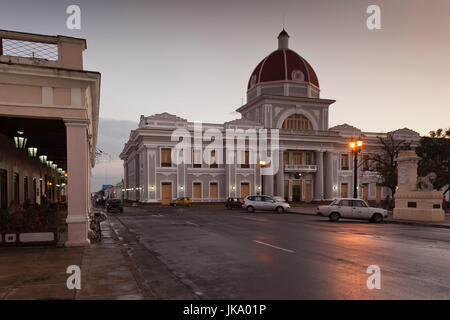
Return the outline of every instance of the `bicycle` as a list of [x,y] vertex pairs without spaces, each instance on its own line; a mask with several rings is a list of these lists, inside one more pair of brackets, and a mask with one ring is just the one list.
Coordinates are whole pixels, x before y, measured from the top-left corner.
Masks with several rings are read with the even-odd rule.
[[89,237],[91,241],[98,242],[100,242],[102,239],[101,225],[99,224],[103,221],[106,220],[106,216],[104,213],[100,212],[93,212],[93,214],[91,214],[89,218],[90,222],[90,233]]

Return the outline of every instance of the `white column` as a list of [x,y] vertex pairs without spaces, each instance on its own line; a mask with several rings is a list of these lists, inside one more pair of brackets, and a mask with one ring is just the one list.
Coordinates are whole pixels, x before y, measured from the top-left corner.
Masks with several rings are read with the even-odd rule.
[[333,176],[333,153],[332,153],[328,151],[325,155],[326,160],[326,164],[325,185],[325,199],[329,200],[333,199],[333,183],[334,185]]
[[317,201],[322,201],[324,198],[323,177],[324,179],[323,164],[323,152],[321,151],[316,151],[316,155],[315,153],[316,159],[317,171],[315,176],[314,187],[314,196],[313,198]]
[[279,150],[279,167],[278,171],[276,175],[276,192],[275,194],[280,197],[285,197],[284,192],[284,170],[283,155],[283,151],[281,150]]
[[88,186],[89,182],[89,153],[87,137],[87,121],[65,121],[67,140],[67,170],[68,176],[67,187],[68,213],[66,221],[68,225],[68,239],[65,246],[82,246],[91,244],[88,238],[88,208],[89,190]]

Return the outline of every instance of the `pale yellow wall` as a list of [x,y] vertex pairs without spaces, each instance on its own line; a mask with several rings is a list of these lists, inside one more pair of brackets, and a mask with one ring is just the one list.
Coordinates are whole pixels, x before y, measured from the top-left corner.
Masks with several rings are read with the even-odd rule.
[[0,84],[0,102],[13,102],[20,103],[41,104],[42,102],[42,87],[38,86],[21,85],[9,84]]
[[53,103],[54,105],[63,106],[67,106],[71,105],[71,89],[69,88],[53,88]]
[[82,54],[84,49],[84,43],[60,42],[59,47],[60,65],[62,68],[83,70],[83,58]]

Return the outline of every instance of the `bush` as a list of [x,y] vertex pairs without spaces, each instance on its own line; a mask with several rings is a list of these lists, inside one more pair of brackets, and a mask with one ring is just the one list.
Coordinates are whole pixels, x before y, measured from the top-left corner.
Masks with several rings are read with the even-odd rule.
[[14,210],[4,209],[0,210],[0,231],[16,231],[18,230],[23,231],[37,231],[53,227],[56,227],[57,221],[57,207],[33,205],[27,207],[27,209],[18,208]]

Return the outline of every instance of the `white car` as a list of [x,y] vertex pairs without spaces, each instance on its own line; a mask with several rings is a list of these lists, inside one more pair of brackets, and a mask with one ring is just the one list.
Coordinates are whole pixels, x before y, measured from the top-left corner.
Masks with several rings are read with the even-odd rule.
[[336,199],[329,205],[317,206],[317,215],[326,216],[332,221],[337,221],[341,218],[352,219],[362,219],[369,220],[373,222],[379,223],[383,221],[383,219],[388,218],[388,214],[387,210],[379,208],[369,207],[365,201],[360,199],[353,199],[342,198]]
[[245,197],[243,201],[242,207],[249,212],[253,212],[256,210],[274,210],[280,213],[286,212],[290,210],[290,205],[284,201],[285,200],[279,197],[274,197],[262,195],[250,195]]

